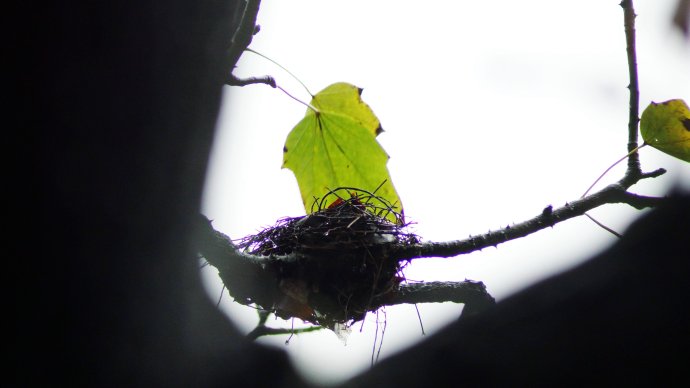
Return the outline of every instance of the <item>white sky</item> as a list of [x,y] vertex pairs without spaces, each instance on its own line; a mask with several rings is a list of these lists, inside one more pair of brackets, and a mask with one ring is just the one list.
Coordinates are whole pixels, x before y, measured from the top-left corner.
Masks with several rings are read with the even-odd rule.
[[[530,219],[551,203],[556,208],[579,197],[604,169],[625,154],[627,134],[628,80],[620,0],[555,1],[551,0],[437,1],[389,1],[263,0],[258,20],[261,30],[250,47],[274,59],[299,77],[315,93],[333,82],[347,81],[365,89],[362,96],[378,116],[385,131],[378,139],[391,157],[388,167],[409,219],[416,222],[414,229],[426,242],[459,239]],[[219,230],[236,239],[254,233],[282,217],[304,215],[296,180],[290,170],[281,170],[283,144],[289,131],[304,116],[305,107],[276,90],[262,84],[238,88],[227,87],[205,191],[203,211]],[[451,259],[416,260],[405,270],[408,280],[481,280],[498,300],[545,277],[574,266],[613,243],[615,238],[583,216],[499,247]],[[649,102],[680,98],[690,102],[690,44],[668,26],[674,0],[636,0],[641,112]],[[345,345],[330,331],[294,336],[286,347],[284,336],[259,340],[286,350],[304,376],[315,381],[337,382],[369,367],[376,326],[370,314],[363,327],[356,323]],[[690,166],[647,146],[641,153],[643,170],[668,169],[666,176],[634,186],[632,192],[659,196],[677,181],[690,188]],[[387,324],[381,358],[422,339],[417,315],[412,304],[387,308]],[[281,86],[308,102],[309,96],[293,78],[267,60],[245,52],[236,73],[241,76],[273,75]],[[427,335],[458,317],[462,305],[448,304],[418,305]],[[620,232],[641,213],[623,205],[609,205],[589,213]],[[250,331],[257,322],[256,311],[233,302],[226,292],[220,306],[244,333]],[[212,300],[218,300],[222,286],[213,267],[202,272]],[[598,188],[621,178],[624,162],[607,175]],[[273,326],[289,326],[290,322],[270,321]]]

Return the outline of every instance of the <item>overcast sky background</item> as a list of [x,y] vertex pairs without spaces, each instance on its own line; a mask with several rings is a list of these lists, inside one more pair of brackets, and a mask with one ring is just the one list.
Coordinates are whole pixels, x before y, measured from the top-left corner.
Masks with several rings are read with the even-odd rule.
[[[532,218],[548,205],[557,207],[580,197],[601,172],[626,153],[628,102],[628,81],[622,11],[618,0],[556,1],[552,0],[436,1],[389,1],[263,0],[258,19],[261,30],[250,47],[274,59],[299,77],[315,93],[333,82],[347,81],[365,89],[362,96],[378,116],[385,131],[377,138],[391,157],[387,166],[414,231],[426,241],[443,241],[463,238]],[[305,107],[265,84],[226,89],[202,209],[217,229],[236,239],[254,233],[282,217],[304,215],[296,180],[290,170],[281,170],[283,144],[289,131],[304,115]],[[516,241],[456,258],[416,260],[404,272],[409,280],[482,280],[497,301],[541,279],[574,266],[615,242],[615,237],[582,216]],[[681,97],[690,102],[690,45],[669,24],[675,0],[640,0],[636,2],[641,111],[651,102]],[[262,338],[259,342],[285,349],[306,378],[323,382],[340,381],[369,367],[376,329],[375,316],[369,315],[363,325],[355,324],[346,345],[330,331],[294,336],[286,347],[286,337]],[[666,176],[637,184],[631,191],[647,195],[661,195],[678,182],[690,188],[690,166],[647,146],[640,152],[643,170],[668,169]],[[414,305],[386,308],[387,324],[381,358],[423,339]],[[310,96],[286,73],[268,61],[250,53],[244,53],[236,73],[241,76],[273,75],[281,86],[306,102]],[[427,336],[458,317],[462,305],[448,304],[418,305]],[[589,213],[620,233],[642,213],[623,205],[609,205]],[[257,322],[256,311],[233,302],[226,291],[220,305],[242,332],[249,332]],[[223,287],[214,268],[201,271],[211,298],[217,301]],[[625,167],[623,163],[608,174],[596,188],[620,179]],[[269,325],[289,327],[290,322],[271,320]]]

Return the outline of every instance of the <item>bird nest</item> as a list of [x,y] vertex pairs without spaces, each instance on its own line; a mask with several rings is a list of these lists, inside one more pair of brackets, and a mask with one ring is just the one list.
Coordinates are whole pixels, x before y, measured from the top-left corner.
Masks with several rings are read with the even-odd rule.
[[306,216],[280,219],[275,225],[240,240],[237,246],[246,253],[267,258],[265,268],[273,273],[276,283],[276,292],[271,299],[255,303],[283,318],[297,317],[309,322],[333,328],[335,324],[347,324],[363,319],[368,311],[374,311],[385,304],[386,297],[394,293],[404,278],[401,271],[405,264],[390,256],[390,247],[419,243],[419,237],[406,231],[409,224],[404,221],[403,215],[384,199],[366,191],[350,188],[340,188],[329,192],[321,201],[315,201],[312,213]]

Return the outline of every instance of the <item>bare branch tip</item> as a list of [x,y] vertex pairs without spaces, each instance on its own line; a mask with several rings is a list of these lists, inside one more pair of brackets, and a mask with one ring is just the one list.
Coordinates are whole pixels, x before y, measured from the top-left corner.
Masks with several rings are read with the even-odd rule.
[[272,76],[256,77],[251,77],[243,79],[239,78],[232,74],[231,74],[226,81],[226,84],[230,86],[240,86],[240,87],[249,85],[254,84],[265,84],[270,86],[273,88],[278,88],[275,80]]
[[659,169],[646,173],[641,174],[640,179],[653,178],[659,177],[667,172],[667,170],[663,168],[659,168]]

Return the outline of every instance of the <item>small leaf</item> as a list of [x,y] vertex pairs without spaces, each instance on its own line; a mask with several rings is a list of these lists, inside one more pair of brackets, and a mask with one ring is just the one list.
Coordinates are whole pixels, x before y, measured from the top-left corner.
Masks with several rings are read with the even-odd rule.
[[690,110],[685,102],[681,99],[674,99],[659,103],[651,102],[642,114],[640,124],[640,130],[645,143],[663,152],[690,163]]
[[[382,130],[378,119],[368,105],[361,100],[361,90],[353,85],[341,82],[330,85],[315,95],[311,101],[311,105],[318,110],[308,109],[304,117],[292,130],[287,137],[284,148],[283,168],[292,170],[298,182],[304,206],[307,213],[312,211],[312,205],[316,199],[322,198],[332,190],[342,187],[350,187],[371,192],[392,204],[395,211],[402,214],[402,206],[386,166],[389,157],[375,138]],[[395,215],[389,214],[387,218],[395,222]],[[322,203],[326,207],[337,198]],[[386,207],[384,203],[372,203],[376,206]]]

